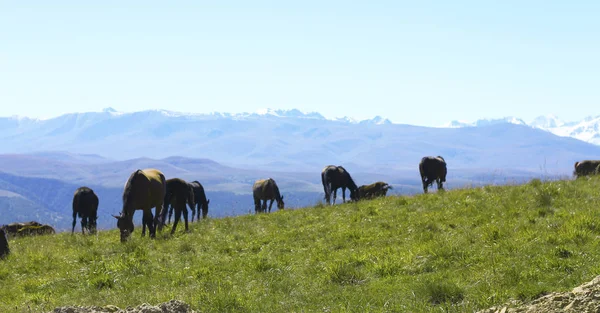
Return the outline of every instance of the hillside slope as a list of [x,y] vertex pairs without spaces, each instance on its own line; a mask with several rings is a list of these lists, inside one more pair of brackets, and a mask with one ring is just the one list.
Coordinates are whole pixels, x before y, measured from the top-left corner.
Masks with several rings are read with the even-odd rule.
[[183,233],[181,224],[175,236],[160,235],[156,240],[141,237],[137,228],[131,240],[125,244],[118,243],[118,231],[100,232],[97,237],[65,234],[10,240],[12,255],[0,267],[0,311],[29,307],[35,312],[46,311],[62,305],[115,305],[121,307],[179,299],[204,312],[329,311],[463,312],[485,309],[512,299],[527,300],[554,291],[566,291],[600,274],[600,220],[598,216],[600,178],[541,183],[538,179],[521,186],[500,186],[458,190],[410,197],[395,197],[342,205],[278,211],[274,213],[208,220],[192,224],[190,233]]

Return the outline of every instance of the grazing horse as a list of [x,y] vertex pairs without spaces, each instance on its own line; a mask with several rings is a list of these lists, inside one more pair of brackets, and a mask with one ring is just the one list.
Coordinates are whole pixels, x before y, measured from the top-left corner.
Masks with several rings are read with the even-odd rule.
[[[206,198],[206,195],[202,184],[197,181],[192,181],[194,182],[188,183],[193,189],[194,193],[194,205],[191,209],[192,213],[192,217],[191,221],[194,222],[194,216],[196,215],[196,211],[198,212],[197,216],[197,220],[201,219],[200,218],[200,212],[202,209],[202,215],[203,219],[207,218],[208,211],[208,207],[210,200]],[[168,214],[168,223],[170,223],[173,212],[173,207],[171,206]]]
[[4,229],[2,228],[0,228],[0,259],[2,259],[6,257],[10,252],[9,246],[8,243],[7,235]]
[[42,224],[36,221],[29,221],[31,222],[19,223],[11,223],[2,227],[4,230],[7,236],[11,237],[15,237],[19,234],[19,230],[26,227],[34,226],[38,227],[43,225]]
[[369,185],[363,185],[358,188],[359,199],[369,199],[377,197],[385,197],[389,189],[394,189],[390,185],[384,182],[380,181]]
[[350,198],[352,201],[356,201],[359,199],[358,188],[351,176],[342,166],[329,165],[325,167],[322,171],[321,176],[325,194],[325,199],[327,204],[331,205],[331,195],[333,192],[333,203],[334,205],[337,195],[337,189],[342,188],[343,201],[345,204],[345,192],[347,187],[350,191]]
[[54,228],[49,225],[43,225],[39,226],[25,226],[17,231],[17,236],[26,236],[41,235],[54,234],[56,233]]
[[427,193],[428,189],[428,186],[432,185],[434,181],[438,183],[437,184],[438,190],[443,190],[443,184],[446,180],[447,170],[447,166],[445,161],[443,157],[439,156],[435,157],[427,156],[428,157],[423,157],[419,164],[419,169],[423,186],[424,193]]
[[574,175],[578,178],[584,176],[590,175],[599,174],[598,171],[600,168],[600,160],[586,160],[579,162],[575,162],[574,166],[575,170],[574,171]]
[[[255,206],[255,213],[264,212],[267,210],[267,201],[270,200],[268,208],[268,212],[270,212],[272,207],[273,201],[276,200],[278,209],[284,209],[284,205],[283,196],[281,196],[279,189],[276,183],[272,178],[258,180],[254,183],[253,188],[253,195]],[[261,200],[263,201],[261,206]]]
[[[163,208],[163,204],[166,188],[166,179],[161,171],[154,169],[147,169],[141,170],[139,169],[131,174],[125,185],[123,195],[123,207],[119,216],[112,215],[117,219],[117,226],[120,230],[120,236],[121,242],[125,242],[134,230],[133,217],[136,210],[143,210],[143,221],[142,236],[145,236],[145,227],[148,226],[151,238],[155,238],[156,228],[162,229],[162,220],[159,224],[159,217]],[[155,217],[152,214],[151,208],[156,208]]]
[[85,187],[80,187],[75,191],[72,204],[73,213],[72,232],[73,234],[76,224],[76,219],[78,215],[81,219],[81,224],[82,234],[85,234],[85,230],[87,227],[89,235],[95,233],[97,222],[97,212],[99,201],[97,196],[92,189]]
[[192,209],[195,205],[194,196],[194,190],[192,186],[182,179],[176,178],[166,180],[166,191],[164,201],[164,208],[162,212],[162,221],[164,221],[170,204],[175,211],[175,219],[172,227],[171,234],[175,232],[177,225],[180,220],[182,212],[184,213],[185,229],[186,233],[188,230],[188,212],[186,206],[186,202]]

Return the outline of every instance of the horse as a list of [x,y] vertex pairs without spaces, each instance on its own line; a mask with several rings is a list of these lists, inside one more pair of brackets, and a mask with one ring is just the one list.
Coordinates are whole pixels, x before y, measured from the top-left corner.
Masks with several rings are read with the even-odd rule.
[[358,188],[351,176],[348,172],[344,167],[340,166],[329,165],[325,167],[322,171],[321,176],[325,194],[325,199],[327,204],[331,205],[331,195],[333,192],[333,203],[334,205],[337,195],[337,189],[342,188],[343,201],[345,204],[345,192],[347,187],[350,191],[350,198],[353,202],[359,200]]
[[10,253],[9,245],[8,242],[7,235],[4,229],[2,228],[0,228],[0,259],[2,259],[9,255]]
[[577,178],[589,175],[593,175],[598,174],[600,167],[600,160],[586,160],[579,162],[575,162],[574,167],[574,173],[573,173],[576,177]]
[[92,189],[84,186],[77,189],[74,194],[72,205],[73,213],[72,232],[73,234],[76,224],[76,219],[78,215],[81,219],[81,224],[82,234],[85,234],[85,229],[87,228],[89,234],[94,234],[96,230],[97,220],[97,212],[99,201],[97,196]]
[[44,235],[51,234],[55,234],[56,232],[54,228],[49,225],[33,226],[27,225],[18,230],[17,235],[18,236],[22,237],[23,236]]
[[42,224],[36,221],[29,221],[31,222],[19,223],[11,223],[2,227],[8,237],[15,237],[19,234],[19,230],[20,230],[25,227],[34,226],[38,227],[43,225]]
[[389,189],[394,189],[390,185],[384,182],[380,181],[369,185],[363,185],[358,188],[359,199],[370,199],[376,197],[385,197]]
[[[200,210],[202,210],[202,215],[203,219],[207,218],[208,207],[210,200],[206,198],[205,192],[203,187],[201,183],[197,181],[194,181],[188,184],[193,188],[194,192],[194,205],[191,209],[192,213],[192,217],[191,221],[193,222],[196,215],[196,211],[198,212],[197,217],[198,221],[200,217]],[[171,206],[168,217],[168,223],[170,223],[173,212],[173,207]]]
[[428,156],[422,158],[419,164],[419,169],[422,182],[423,186],[424,193],[427,193],[428,189],[428,186],[432,185],[434,181],[438,183],[437,184],[438,190],[443,190],[443,184],[446,180],[447,170],[447,165],[443,157],[439,156],[436,157]]
[[[159,218],[160,214],[163,209],[163,204],[166,191],[166,179],[162,172],[156,169],[147,169],[141,170],[139,169],[131,174],[125,185],[123,195],[123,207],[119,216],[113,215],[117,220],[117,226],[120,231],[120,236],[121,242],[125,242],[134,230],[133,217],[136,210],[143,210],[143,221],[142,236],[145,236],[145,228],[147,225],[152,239],[156,234],[156,226],[160,231],[162,228],[162,220],[159,224]],[[151,208],[156,208],[155,217],[152,214]]]
[[170,204],[175,211],[175,219],[171,231],[172,235],[175,231],[178,223],[181,217],[182,210],[184,214],[185,228],[186,233],[188,230],[188,212],[186,206],[186,202],[192,210],[195,205],[194,196],[194,190],[192,186],[182,179],[176,178],[166,180],[166,191],[164,201],[164,208],[162,212],[162,221],[164,221]]
[[[253,188],[253,195],[255,206],[255,213],[265,212],[267,209],[267,201],[270,200],[268,208],[268,212],[270,212],[275,199],[277,202],[277,206],[279,210],[284,209],[284,205],[283,196],[281,196],[279,189],[276,183],[271,177],[267,179],[258,180],[254,183]],[[261,206],[261,200],[263,201]]]

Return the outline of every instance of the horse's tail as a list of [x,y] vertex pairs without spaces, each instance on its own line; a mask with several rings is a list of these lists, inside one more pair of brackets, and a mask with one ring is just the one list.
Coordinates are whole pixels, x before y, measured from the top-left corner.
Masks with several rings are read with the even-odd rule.
[[72,233],[74,232],[74,229],[76,225],[76,220],[78,213],[78,209],[77,211],[78,205],[79,195],[75,195],[73,201],[72,206],[73,212]]
[[328,179],[325,171],[323,171],[321,175],[322,179],[322,183],[324,188],[324,194],[325,192],[324,199],[327,201],[330,196],[331,192],[331,184]]

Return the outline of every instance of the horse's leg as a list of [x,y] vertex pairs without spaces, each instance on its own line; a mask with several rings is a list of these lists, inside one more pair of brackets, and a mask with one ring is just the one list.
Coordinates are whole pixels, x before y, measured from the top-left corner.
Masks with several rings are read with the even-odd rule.
[[146,227],[148,227],[149,231],[151,231],[150,229],[148,217],[148,213],[150,213],[150,218],[152,218],[151,213],[149,210],[143,210],[142,227],[142,237],[145,237],[146,231]]
[[76,225],[77,211],[74,211],[73,216],[72,229],[72,233],[74,233],[74,229]]
[[343,202],[344,204],[345,202],[345,192],[346,188],[344,187],[342,187]]
[[166,204],[165,209],[168,209],[168,223],[171,223],[171,219],[173,214],[173,209],[174,209],[172,205],[167,205]]
[[337,196],[337,187],[334,191],[333,189],[333,204],[335,205],[336,200]]
[[85,236],[85,232],[84,229],[88,227],[88,217],[86,216],[84,216],[81,220],[82,235],[83,233]]
[[188,223],[188,212],[187,207],[184,206],[183,211],[183,215],[185,223],[185,231],[188,232],[189,232]]
[[438,190],[443,190],[443,183],[439,177],[437,180]]
[[268,211],[270,213],[274,200],[275,199],[271,199],[269,204]]
[[[196,214],[196,205],[194,202],[194,205],[190,207],[191,213],[191,222],[194,222],[194,218]],[[199,210],[198,212],[198,218],[199,216]],[[186,215],[187,213],[187,208],[186,210]]]
[[177,202],[175,206],[174,204],[175,210],[175,217],[171,232],[171,234],[174,234],[179,221],[181,217],[181,209],[178,205]]
[[261,203],[259,199],[255,198],[254,200],[255,206],[255,214],[259,213],[260,211]]
[[266,200],[262,200],[261,212],[265,213],[267,209],[267,201],[269,200],[264,199]]

